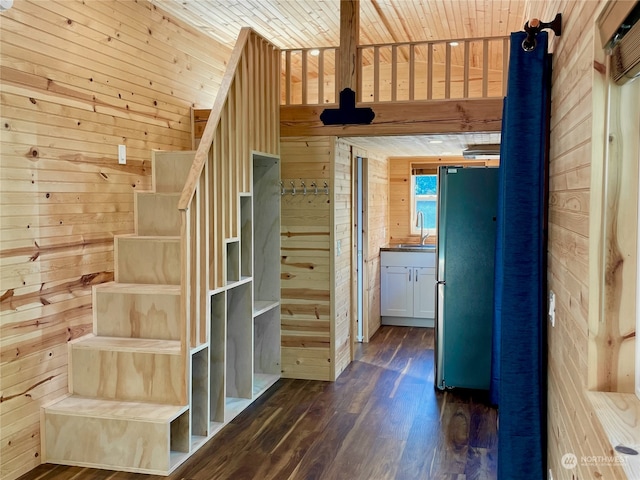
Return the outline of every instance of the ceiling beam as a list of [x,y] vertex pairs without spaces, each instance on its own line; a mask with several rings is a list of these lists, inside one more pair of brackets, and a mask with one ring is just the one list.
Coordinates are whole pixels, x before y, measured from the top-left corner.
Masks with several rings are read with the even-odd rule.
[[359,0],[340,0],[340,45],[339,52],[340,56],[339,67],[339,91],[349,88],[355,92],[357,88],[357,49],[359,37],[359,15],[360,9]]
[[310,105],[302,106],[296,105],[280,106],[281,137],[334,135],[340,136],[408,135],[477,132],[500,132],[501,128],[503,98],[494,99],[434,100],[426,102],[400,102],[366,103],[375,110],[376,116],[372,123],[367,125],[323,125],[319,118],[323,105]]

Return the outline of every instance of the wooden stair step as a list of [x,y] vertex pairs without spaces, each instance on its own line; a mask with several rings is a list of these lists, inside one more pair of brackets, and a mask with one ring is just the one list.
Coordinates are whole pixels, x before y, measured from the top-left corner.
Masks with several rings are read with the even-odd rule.
[[134,421],[139,420],[154,423],[168,423],[189,409],[186,405],[171,405],[142,402],[132,402],[100,399],[88,397],[69,395],[57,402],[44,407],[47,413],[67,414],[71,415],[110,419],[121,419]]
[[180,197],[180,193],[136,192],[135,199],[135,231],[138,236],[176,236],[180,235],[181,221],[180,211],[178,209],[178,202]]
[[106,337],[88,335],[70,343],[70,392],[75,395],[113,400],[136,401],[177,405],[186,403],[186,388],[184,379],[185,369],[185,360],[181,352],[181,342],[173,340],[166,340]]
[[188,452],[190,447],[188,416],[188,407],[148,403],[115,401],[75,396],[69,396],[57,402],[43,408],[42,423],[43,449],[43,462],[123,470],[133,472],[167,475],[172,469],[172,457],[177,452]]
[[109,282],[94,287],[93,309],[94,319],[94,333],[99,336],[141,338],[167,340],[178,340],[180,336],[180,293],[180,285],[145,284],[136,284]]
[[90,334],[68,343],[75,349],[90,349],[107,350],[121,352],[144,353],[154,353],[168,355],[180,355],[181,351],[180,341],[176,340],[143,339],[135,338],[98,336]]
[[152,151],[152,185],[155,192],[166,192],[181,193],[195,157],[195,151]]
[[180,265],[181,259],[180,236],[146,236],[120,235],[115,237],[115,282],[122,283],[160,284],[179,285],[181,273]]

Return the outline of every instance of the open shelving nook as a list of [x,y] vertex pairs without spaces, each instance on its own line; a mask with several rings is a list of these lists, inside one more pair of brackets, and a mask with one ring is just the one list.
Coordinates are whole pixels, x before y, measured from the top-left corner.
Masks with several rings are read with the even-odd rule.
[[252,191],[239,193],[239,236],[225,241],[226,285],[209,293],[209,341],[191,352],[191,450],[198,448],[272,386],[280,377],[280,233],[279,157],[253,152],[252,157]]
[[190,358],[190,408],[177,417],[171,425],[171,465],[176,466],[204,444],[274,384],[281,376],[280,351],[280,220],[279,157],[253,152],[252,157],[252,191],[239,193],[239,236],[225,240],[225,285],[209,292],[208,301],[209,321],[207,327],[207,342],[191,350]]

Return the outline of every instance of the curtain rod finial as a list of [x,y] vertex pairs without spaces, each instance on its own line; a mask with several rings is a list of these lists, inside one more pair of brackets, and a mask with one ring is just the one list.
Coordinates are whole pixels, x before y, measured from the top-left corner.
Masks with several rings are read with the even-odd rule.
[[527,38],[523,41],[522,46],[525,51],[531,51],[535,49],[537,43],[535,36],[542,30],[547,29],[551,29],[557,37],[562,36],[562,14],[558,13],[552,22],[542,22],[536,18],[531,19],[531,21],[527,21],[524,26],[524,29],[527,34]]

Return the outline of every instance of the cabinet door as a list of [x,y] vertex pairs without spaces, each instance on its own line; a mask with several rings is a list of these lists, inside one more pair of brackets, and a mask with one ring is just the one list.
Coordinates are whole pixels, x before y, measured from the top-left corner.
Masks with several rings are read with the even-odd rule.
[[400,267],[386,266],[381,268],[381,316],[394,316],[409,317],[413,316],[413,281],[414,269],[410,267]]
[[414,302],[413,300],[414,311],[413,316],[416,318],[427,318],[431,319],[435,318],[435,305],[436,285],[435,268],[421,267],[423,268],[414,268],[414,273],[413,277],[414,283]]

